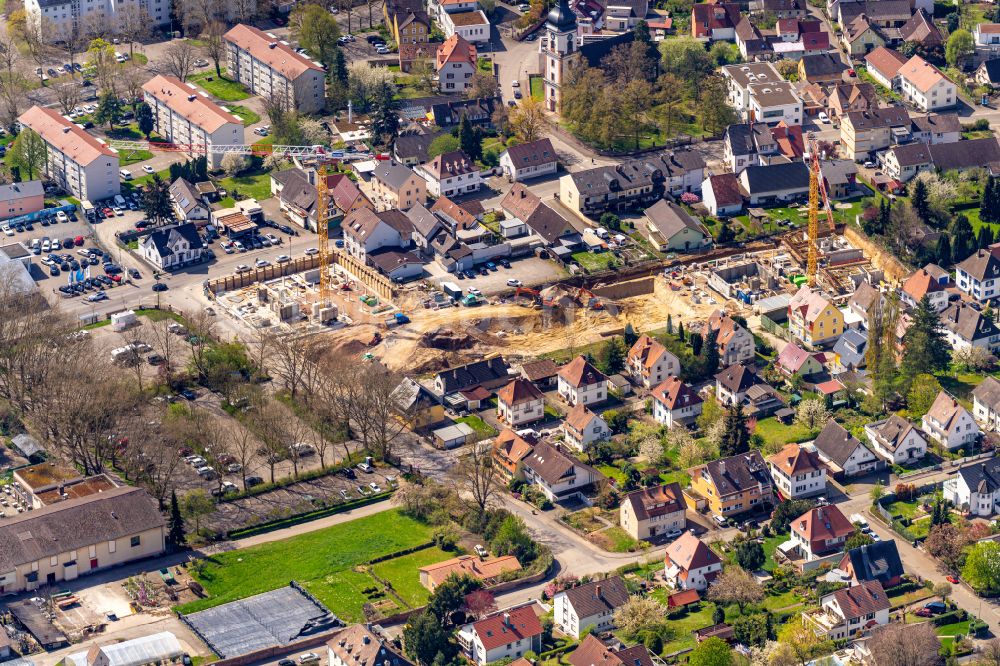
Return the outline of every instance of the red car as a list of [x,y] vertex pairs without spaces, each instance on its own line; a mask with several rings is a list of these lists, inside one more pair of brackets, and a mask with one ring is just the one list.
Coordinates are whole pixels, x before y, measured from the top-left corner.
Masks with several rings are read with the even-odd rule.
[[914,614],[919,617],[932,617],[933,615],[932,611],[927,608],[919,608]]
[[958,584],[960,581],[958,577],[953,575],[946,576],[946,580],[950,583],[954,584]]
[[104,208],[103,211],[102,211],[106,219],[114,218],[115,216],[114,211],[110,208]]
[[74,244],[78,247],[83,245],[84,243],[84,238],[81,236],[76,236],[74,240]]
[[848,74],[850,77],[854,77],[856,76],[856,72],[853,68],[848,70]]
[[120,274],[116,274],[110,277],[110,279],[116,283],[120,283],[122,281],[122,277]]

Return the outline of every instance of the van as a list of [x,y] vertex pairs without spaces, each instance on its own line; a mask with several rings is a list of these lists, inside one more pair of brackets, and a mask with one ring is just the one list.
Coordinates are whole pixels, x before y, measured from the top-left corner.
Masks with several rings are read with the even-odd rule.
[[[133,179],[133,176],[131,172],[125,169],[120,169],[120,175],[122,179],[128,181]],[[120,197],[121,199],[120,195],[116,195],[116,202]]]
[[114,198],[115,205],[121,208],[126,207],[127,204],[125,199],[121,194],[117,194]]

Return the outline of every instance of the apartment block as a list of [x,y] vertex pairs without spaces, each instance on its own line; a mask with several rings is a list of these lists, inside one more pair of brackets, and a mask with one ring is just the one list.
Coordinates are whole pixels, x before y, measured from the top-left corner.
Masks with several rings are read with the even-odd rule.
[[294,51],[288,43],[258,29],[244,24],[238,24],[223,36],[227,44],[227,70],[230,78],[244,85],[253,94],[266,98],[275,98],[283,100],[286,108],[293,108],[303,113],[317,113],[325,107],[325,73],[321,65]]

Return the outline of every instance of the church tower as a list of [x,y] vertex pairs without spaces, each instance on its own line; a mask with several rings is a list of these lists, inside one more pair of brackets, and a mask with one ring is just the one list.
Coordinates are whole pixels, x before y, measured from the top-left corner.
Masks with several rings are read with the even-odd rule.
[[545,26],[547,37],[546,47],[542,51],[545,67],[544,87],[545,107],[549,111],[558,112],[561,104],[561,87],[571,62],[576,55],[579,47],[575,14],[569,6],[567,0],[558,0],[558,2],[549,12]]

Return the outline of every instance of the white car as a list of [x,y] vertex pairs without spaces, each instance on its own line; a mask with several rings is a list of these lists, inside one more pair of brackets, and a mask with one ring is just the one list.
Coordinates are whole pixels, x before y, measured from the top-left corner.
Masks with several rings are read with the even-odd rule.
[[823,123],[829,123],[830,121],[829,116],[824,112],[820,112],[818,115],[818,119]]
[[121,178],[127,181],[133,179],[133,176],[131,172],[126,169],[122,169],[121,168],[120,173]]
[[280,244],[280,241],[278,237],[273,234],[265,234],[263,237],[267,239],[270,243],[275,244]]
[[310,247],[304,251],[305,256],[310,256],[317,255],[319,252],[318,248],[312,247]]
[[69,219],[65,212],[59,210],[56,215],[56,220],[60,223],[65,223],[69,221]]
[[259,259],[255,262],[255,266],[258,268],[262,268],[271,265],[269,261],[265,259]]
[[14,232],[12,228],[8,224],[4,224],[1,228],[5,235],[9,236],[13,236]]
[[156,172],[155,171],[150,165],[143,165],[142,168],[143,171],[148,174],[152,174]]
[[291,261],[291,257],[287,255],[284,254],[277,256],[276,261],[278,263],[285,263]]
[[370,481],[369,486],[373,492],[378,493],[382,491],[381,487],[376,483],[375,482],[371,482]]
[[869,160],[864,162],[863,166],[866,168],[874,168],[877,166],[876,165],[873,161]]
[[521,280],[517,279],[508,279],[506,282],[507,286],[515,287],[519,287],[523,284]]
[[298,660],[300,664],[319,662],[320,660],[319,656],[313,652],[307,652],[299,655]]
[[682,534],[682,530],[677,528],[667,530],[664,534],[666,536],[664,537],[672,539],[678,537]]
[[237,273],[239,273],[246,272],[251,270],[249,266],[244,264],[240,264],[236,266],[236,268]]
[[123,209],[117,206],[113,208],[113,210],[116,216],[122,216],[125,214],[124,213]]
[[520,87],[520,83],[519,80],[514,80],[512,83],[512,87],[514,88],[518,88]]

